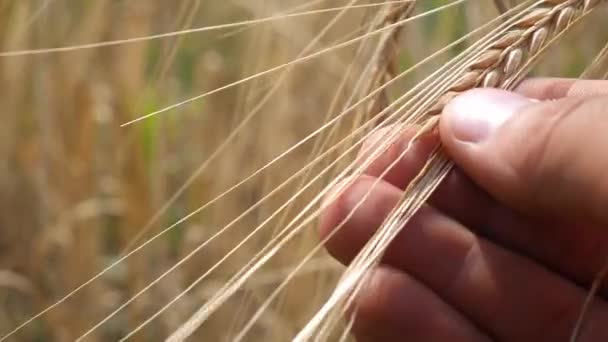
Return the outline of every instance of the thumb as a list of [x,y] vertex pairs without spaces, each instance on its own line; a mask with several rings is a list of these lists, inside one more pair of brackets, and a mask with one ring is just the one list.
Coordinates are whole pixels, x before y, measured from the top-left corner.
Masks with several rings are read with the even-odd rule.
[[608,97],[588,97],[568,98],[547,102],[539,102],[514,93],[493,89],[476,89],[461,95],[449,103],[442,116],[440,126],[441,138],[449,155],[474,181],[497,199],[530,215],[584,219],[608,225]]

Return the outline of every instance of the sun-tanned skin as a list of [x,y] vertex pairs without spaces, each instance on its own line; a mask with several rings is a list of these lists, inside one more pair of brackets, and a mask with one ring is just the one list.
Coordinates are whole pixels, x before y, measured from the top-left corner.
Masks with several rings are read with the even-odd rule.
[[[568,341],[589,286],[608,258],[608,82],[552,79],[526,81],[515,94],[491,89],[474,90],[457,98],[448,105],[441,118],[440,127],[441,140],[457,167],[442,184],[430,201],[403,230],[388,249],[382,263],[357,299],[358,312],[354,332],[360,341]],[[374,181],[403,150],[416,130],[411,128],[352,185],[326,210],[321,221],[321,235],[325,236],[342,220],[367,192],[372,193],[346,224],[327,244],[328,250],[341,262],[348,263],[371,236],[401,196],[401,192],[423,164],[433,142],[424,138],[373,188]],[[592,304],[580,341],[608,341],[608,285],[601,288],[600,297]],[[382,138],[383,132],[377,132],[370,140]]]

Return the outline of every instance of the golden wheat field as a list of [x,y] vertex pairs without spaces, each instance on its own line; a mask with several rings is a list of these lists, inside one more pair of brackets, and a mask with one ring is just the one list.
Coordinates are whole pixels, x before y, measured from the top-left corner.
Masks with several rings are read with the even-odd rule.
[[[9,341],[151,341],[187,337],[196,341],[290,341],[306,327],[320,329],[318,340],[341,340],[350,323],[341,316],[349,301],[347,294],[331,302],[332,294],[349,270],[332,259],[322,247],[316,225],[327,187],[345,175],[360,172],[353,165],[362,139],[385,122],[404,122],[403,108],[410,102],[412,122],[424,123],[424,116],[466,69],[476,52],[530,9],[563,1],[428,0],[120,0],[0,0],[0,335]],[[603,0],[587,14],[577,0],[570,1],[583,15],[573,17],[564,30],[534,49],[540,57],[516,72],[504,87],[510,89],[518,80],[531,75],[574,77],[608,72],[604,50],[608,40],[608,7]],[[372,248],[355,273],[351,291],[363,280],[357,274],[378,260]],[[326,303],[332,303],[335,313],[317,316]],[[310,326],[314,316],[324,318],[323,327]],[[497,85],[485,74],[484,85]]]

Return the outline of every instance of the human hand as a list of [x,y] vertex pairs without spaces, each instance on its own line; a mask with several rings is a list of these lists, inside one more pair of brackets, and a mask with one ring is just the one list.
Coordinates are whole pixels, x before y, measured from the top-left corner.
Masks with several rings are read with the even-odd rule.
[[[590,284],[608,259],[608,82],[541,79],[524,82],[516,94],[493,89],[473,90],[453,100],[444,111],[440,124],[441,141],[457,167],[442,184],[430,200],[390,245],[369,283],[358,295],[354,333],[360,341],[568,341]],[[326,236],[345,218],[367,193],[372,192],[340,230],[327,243],[328,250],[342,263],[350,262],[399,200],[403,190],[421,168],[430,153],[432,142],[427,139],[419,140],[376,185],[374,180],[400,155],[415,132],[413,128],[405,131],[400,139],[366,169],[365,175],[353,182],[324,213],[320,224],[321,235]],[[579,341],[608,341],[608,286],[603,286],[591,306]],[[385,130],[370,136],[370,141],[384,138]]]

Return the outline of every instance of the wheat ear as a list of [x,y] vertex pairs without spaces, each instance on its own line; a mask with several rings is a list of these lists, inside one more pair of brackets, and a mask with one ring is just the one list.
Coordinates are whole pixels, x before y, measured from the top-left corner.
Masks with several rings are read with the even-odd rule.
[[432,115],[440,114],[447,103],[456,96],[465,91],[479,87],[493,87],[507,89],[512,88],[524,75],[522,74],[529,65],[554,37],[562,35],[572,24],[595,8],[598,3],[604,0],[545,0],[542,6],[532,11],[516,23],[474,62],[468,66],[467,72],[440,99],[436,104],[427,114]]

